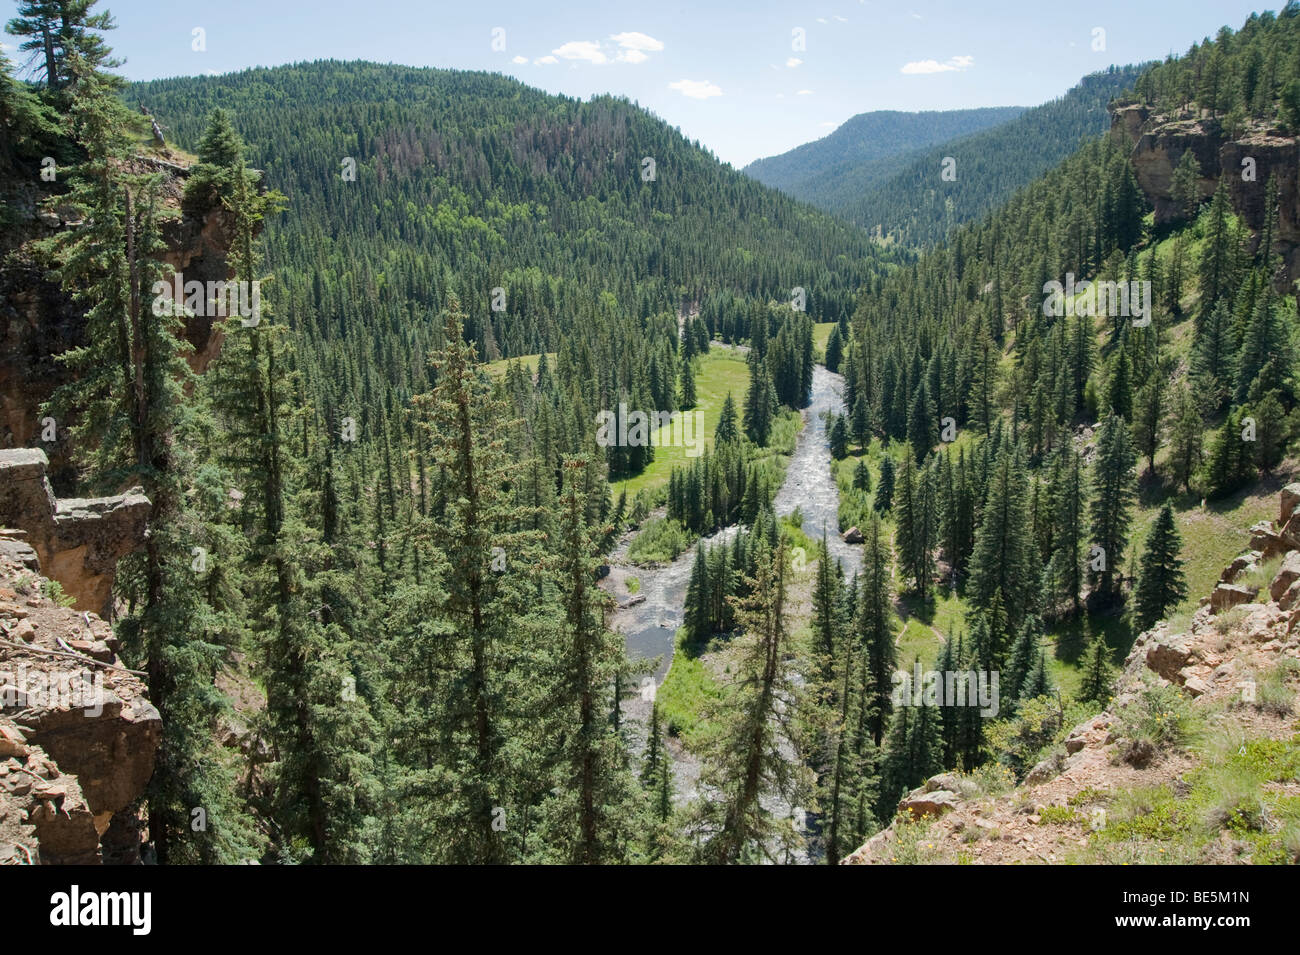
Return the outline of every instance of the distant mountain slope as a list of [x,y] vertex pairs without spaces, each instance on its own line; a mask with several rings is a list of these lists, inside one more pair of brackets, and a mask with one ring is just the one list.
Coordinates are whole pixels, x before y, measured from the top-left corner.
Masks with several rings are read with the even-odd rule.
[[[865,234],[746,177],[660,119],[622,98],[597,97],[588,102],[545,93],[502,75],[354,62],[320,61],[218,76],[169,79],[131,85],[127,98],[148,107],[181,146],[195,146],[214,107],[228,108],[270,185],[291,196],[287,215],[267,223],[267,259],[296,320],[315,322],[324,336],[425,328],[454,291],[466,309],[471,331],[486,357],[555,351],[562,335],[594,309],[613,310],[636,318],[677,309],[681,301],[728,289],[742,296],[788,300],[795,286],[807,289],[810,313],[826,320],[848,315],[854,294],[878,258]],[[499,285],[510,293],[506,310],[491,312],[489,291]]]
[[[780,187],[871,232],[905,245],[929,246],[943,239],[954,227],[986,215],[1073,153],[1083,141],[1109,128],[1108,103],[1132,87],[1146,66],[1125,66],[1091,74],[1059,99],[1023,111],[1001,124],[920,148],[833,166],[825,158],[825,145],[841,132],[778,157],[752,164],[745,172],[775,186],[794,169],[808,169],[796,186]],[[945,156],[955,159],[956,180],[946,182],[940,177]],[[999,112],[974,110],[966,115]],[[946,116],[942,113],[898,115]],[[856,120],[885,114],[864,114]]]
[[1013,119],[1024,111],[1023,106],[961,110],[916,112],[878,111],[862,113],[852,117],[827,136],[776,156],[760,159],[745,167],[742,171],[765,184],[831,211],[848,201],[848,190],[899,168],[899,157],[917,153],[929,146],[974,133]]

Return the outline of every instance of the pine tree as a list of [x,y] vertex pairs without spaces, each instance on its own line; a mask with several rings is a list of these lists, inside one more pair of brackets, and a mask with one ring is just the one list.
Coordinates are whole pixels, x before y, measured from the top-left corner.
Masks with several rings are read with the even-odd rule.
[[1203,430],[1204,424],[1191,391],[1186,382],[1180,382],[1175,392],[1171,414],[1169,463],[1172,470],[1171,476],[1176,484],[1181,484],[1185,490],[1190,490],[1190,482],[1201,465]]
[[1001,684],[1001,690],[1007,700],[1013,702],[1022,698],[1021,690],[1024,685],[1037,657],[1040,646],[1041,632],[1041,622],[1035,617],[1029,617],[1021,627],[1017,637],[1011,648]]
[[1148,629],[1161,619],[1167,610],[1186,596],[1186,586],[1179,555],[1181,541],[1171,506],[1167,501],[1159,511],[1148,537],[1140,563],[1139,578],[1135,596],[1138,624],[1141,629]]
[[[940,719],[936,707],[924,701],[919,705],[910,701],[895,711],[886,743],[881,774],[880,800],[878,813],[883,822],[892,816],[898,802],[908,791],[944,768],[942,761],[943,745]],[[919,693],[919,688],[913,688],[914,693]]]
[[1193,218],[1200,203],[1199,181],[1201,172],[1193,150],[1185,149],[1174,171],[1171,182],[1171,195],[1180,216],[1184,219]]
[[746,435],[759,447],[765,447],[769,438],[776,409],[776,400],[772,381],[766,364],[756,352],[752,352],[749,362],[750,385],[746,397],[743,424]]
[[640,779],[644,790],[650,797],[653,817],[659,824],[667,823],[672,813],[672,781],[671,758],[664,745],[663,732],[658,704],[654,702],[651,709],[651,719],[647,733],[647,747]]
[[1050,677],[1050,673],[1046,660],[1045,651],[1040,647],[1033,665],[1026,676],[1021,687],[1020,696],[1020,701],[1027,701],[1052,693],[1054,688]]
[[680,380],[680,396],[679,407],[684,410],[688,410],[694,408],[697,402],[695,374],[692,359],[686,355],[682,361]]
[[1017,625],[1032,608],[1033,596],[1039,583],[1033,555],[1033,541],[1028,511],[1029,496],[1028,482],[1019,450],[1009,446],[999,453],[988,481],[982,521],[976,539],[971,564],[969,587],[972,598],[978,606],[988,607],[995,592],[1001,593],[1012,626]]
[[841,460],[848,454],[848,430],[846,426],[846,418],[842,415],[834,415],[834,419],[829,428],[829,442],[832,459]]
[[1053,495],[1055,500],[1053,549],[1047,577],[1051,583],[1049,597],[1052,610],[1062,601],[1068,601],[1072,612],[1077,614],[1081,608],[1080,602],[1083,584],[1084,520],[1085,503],[1080,457],[1070,444],[1064,444],[1059,453],[1059,480],[1053,486]]
[[[111,51],[101,33],[116,28],[112,16],[108,12],[90,13],[98,0],[22,0],[18,7],[18,16],[7,22],[6,32],[26,39],[18,46],[21,51],[33,53],[41,65],[39,73],[51,91],[59,91],[74,85],[87,73],[96,73],[116,91],[125,81],[105,71],[115,69],[122,61],[111,58]],[[69,102],[67,97],[60,99],[61,106]]]
[[1108,386],[1107,405],[1111,413],[1128,420],[1132,418],[1133,398],[1132,371],[1127,351],[1121,347],[1117,352]]
[[1122,418],[1112,414],[1105,419],[1099,431],[1096,461],[1093,478],[1093,496],[1090,507],[1093,546],[1100,548],[1100,563],[1094,567],[1095,582],[1094,589],[1105,601],[1114,602],[1120,595],[1120,559],[1127,545],[1131,518],[1130,511],[1135,494],[1133,479],[1134,455],[1128,429]]
[[437,382],[431,395],[416,399],[445,487],[444,511],[429,527],[431,541],[446,558],[445,596],[427,612],[445,621],[446,632],[437,635],[446,668],[460,677],[446,683],[430,728],[441,773],[427,781],[433,789],[425,814],[425,825],[437,833],[440,858],[460,862],[500,862],[508,859],[509,820],[513,793],[524,777],[517,763],[520,750],[526,751],[530,727],[509,704],[506,688],[527,677],[512,667],[515,655],[509,650],[529,628],[536,603],[536,584],[519,573],[493,573],[490,564],[496,546],[511,565],[521,569],[540,564],[537,534],[513,529],[528,526],[527,514],[507,493],[522,465],[508,456],[500,435],[512,424],[503,400],[492,395],[477,371],[473,349],[463,338],[464,317],[454,296],[444,313],[444,349],[433,361]]
[[869,443],[871,435],[871,413],[866,394],[859,392],[852,406],[851,423],[851,431],[855,442],[860,448],[865,449]]
[[1105,706],[1110,698],[1113,681],[1113,668],[1110,662],[1110,651],[1103,633],[1098,632],[1088,644],[1083,655],[1083,678],[1080,689],[1080,699]]
[[865,492],[869,492],[871,488],[870,472],[868,467],[864,458],[859,458],[854,468],[852,479],[852,485],[854,489]]
[[916,388],[908,418],[908,440],[917,463],[923,462],[933,446],[938,442],[937,424],[924,379]]
[[843,346],[839,326],[832,327],[825,350],[824,364],[827,370],[837,374],[843,357]]
[[724,711],[712,715],[719,725],[702,776],[702,784],[718,795],[700,805],[695,831],[701,860],[714,864],[729,864],[756,859],[779,860],[800,838],[790,825],[774,817],[763,801],[777,794],[795,806],[809,783],[804,772],[792,761],[785,748],[795,742],[793,714],[801,694],[784,660],[789,647],[785,603],[789,557],[783,537],[774,552],[763,546],[757,555],[755,575],[748,580],[750,595],[737,599],[737,616],[744,634],[744,651],[733,693]]
[[1254,477],[1253,464],[1245,437],[1249,432],[1244,409],[1238,408],[1229,413],[1213,437],[1208,455],[1204,464],[1200,481],[1208,497],[1217,498],[1225,496],[1240,488]]
[[10,61],[0,48],[0,129],[6,134],[0,140],[0,170],[9,170],[19,159],[28,160],[50,154],[59,135],[56,115],[40,98],[12,76]]
[[1167,383],[1165,370],[1157,361],[1157,369],[1140,388],[1137,395],[1133,420],[1134,437],[1138,452],[1147,458],[1149,472],[1155,474],[1155,456],[1160,444],[1161,430],[1166,411],[1165,404]]
[[708,563],[702,543],[697,543],[695,556],[684,604],[684,624],[687,641],[697,642],[706,639],[712,632],[712,621],[710,615],[711,602],[716,596],[711,591],[708,569]]
[[560,682],[552,699],[566,716],[562,721],[563,752],[550,805],[543,806],[549,845],[558,846],[570,863],[593,864],[616,860],[631,820],[633,791],[623,769],[627,761],[621,741],[604,714],[612,701],[605,698],[617,675],[626,669],[622,639],[605,626],[604,613],[608,599],[596,585],[596,570],[601,561],[599,528],[591,523],[591,464],[584,458],[570,458],[564,463],[564,486],[560,502],[558,583],[564,606]]
[[1290,366],[1290,340],[1271,295],[1261,296],[1247,326],[1237,364],[1236,377],[1235,402],[1239,404],[1247,401],[1251,390],[1260,376],[1277,356],[1282,356],[1286,366]]
[[714,447],[720,447],[739,439],[739,433],[737,429],[737,414],[735,404],[730,390],[724,401],[714,436]]
[[888,549],[879,518],[872,515],[864,534],[863,566],[854,624],[857,642],[866,656],[863,674],[863,710],[869,733],[875,745],[880,746],[892,707],[892,691],[896,654],[893,629],[891,625],[892,603]]
[[1222,177],[1211,204],[1206,223],[1206,243],[1201,258],[1199,276],[1202,310],[1209,310],[1233,288],[1238,266],[1239,240],[1232,215],[1228,181],[1227,177]]
[[924,529],[924,512],[921,505],[919,481],[925,479],[916,473],[912,456],[907,454],[898,475],[897,488],[895,543],[898,551],[900,567],[906,578],[911,578],[913,591],[923,596],[927,593],[930,580],[930,563],[929,554],[926,550],[926,537]]
[[880,476],[874,499],[875,510],[879,512],[886,512],[891,510],[892,506],[895,481],[895,468],[892,458],[886,454],[881,460]]

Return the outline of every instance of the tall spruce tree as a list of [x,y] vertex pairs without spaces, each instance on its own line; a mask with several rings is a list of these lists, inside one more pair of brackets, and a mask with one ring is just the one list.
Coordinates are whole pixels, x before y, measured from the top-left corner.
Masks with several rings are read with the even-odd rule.
[[1160,509],[1148,535],[1141,560],[1135,598],[1138,625],[1143,631],[1158,622],[1170,607],[1175,605],[1187,595],[1186,585],[1179,554],[1181,543],[1171,505],[1166,501]]

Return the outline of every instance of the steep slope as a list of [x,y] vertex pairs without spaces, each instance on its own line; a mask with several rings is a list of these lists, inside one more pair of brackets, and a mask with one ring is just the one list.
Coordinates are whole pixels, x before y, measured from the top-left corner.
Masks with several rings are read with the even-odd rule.
[[847,864],[886,864],[897,861],[998,863],[1051,862],[1164,863],[1300,862],[1300,723],[1295,705],[1300,666],[1300,483],[1282,490],[1278,520],[1255,527],[1249,549],[1225,568],[1220,582],[1185,629],[1177,633],[1165,621],[1139,637],[1126,660],[1110,704],[1101,713],[1053,734],[1051,750],[1020,785],[1004,792],[982,780],[951,773],[935,776],[901,800],[898,819],[843,861]]
[[162,729],[158,711],[148,700],[139,675],[118,665],[118,643],[109,626],[96,616],[61,606],[48,580],[35,573],[35,553],[13,532],[0,529],[0,864],[91,864],[139,861],[140,798],[152,774]]
[[852,201],[854,194],[889,176],[926,147],[969,135],[1012,120],[1024,112],[1023,106],[959,110],[914,112],[874,111],[855,115],[822,139],[807,143],[780,155],[759,159],[741,170],[762,183],[832,212]]

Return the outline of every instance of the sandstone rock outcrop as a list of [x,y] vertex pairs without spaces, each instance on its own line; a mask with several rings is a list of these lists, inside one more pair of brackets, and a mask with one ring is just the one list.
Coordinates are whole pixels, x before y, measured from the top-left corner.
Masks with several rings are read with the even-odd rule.
[[[47,238],[78,223],[71,211],[46,211],[41,204],[49,197],[36,176],[0,180],[0,203],[6,205],[10,220],[0,231],[0,449],[34,445],[44,430],[40,408],[58,386],[69,380],[69,369],[55,361],[55,356],[84,343],[84,308],[71,300],[50,277],[48,268],[27,251],[32,240]],[[164,250],[160,256],[185,282],[196,280],[205,284],[233,277],[226,258],[233,239],[231,220],[223,206],[197,210],[181,207],[186,168],[140,155],[131,162],[142,171],[165,171],[164,202],[182,214],[163,225]],[[203,314],[186,318],[185,336],[194,350],[187,356],[192,369],[201,374],[220,350],[223,335],[214,308],[203,308]],[[43,444],[52,462],[50,475],[56,489],[68,490],[75,479],[68,462],[65,422],[55,422],[56,440]]]
[[143,545],[151,503],[138,489],[113,497],[82,499],[56,499],[47,477],[48,457],[39,449],[0,450],[0,525],[23,530],[26,539],[9,545],[11,550],[26,544],[37,554],[43,575],[59,582],[67,594],[73,598],[77,609],[107,615],[118,560]]
[[112,629],[95,615],[62,607],[41,594],[41,580],[17,562],[0,553],[0,863],[98,863],[105,858],[109,834],[114,834],[113,859],[126,862],[138,861],[139,800],[151,776],[162,730],[160,714],[148,700],[141,678],[118,663]]
[[[1279,187],[1279,210],[1276,243],[1285,265],[1285,275],[1279,278],[1279,290],[1289,289],[1291,280],[1300,276],[1300,183],[1296,180],[1300,161],[1300,140],[1259,123],[1248,124],[1236,138],[1231,138],[1217,117],[1190,113],[1171,116],[1153,114],[1147,106],[1129,104],[1112,108],[1111,134],[1132,147],[1131,163],[1139,185],[1154,205],[1157,224],[1168,222],[1180,215],[1172,195],[1172,176],[1185,152],[1192,152],[1202,173],[1198,185],[1202,199],[1212,197],[1222,177],[1226,175],[1233,207],[1257,238],[1268,218],[1265,201],[1267,182],[1275,177]],[[1243,179],[1246,169],[1253,173]]]

